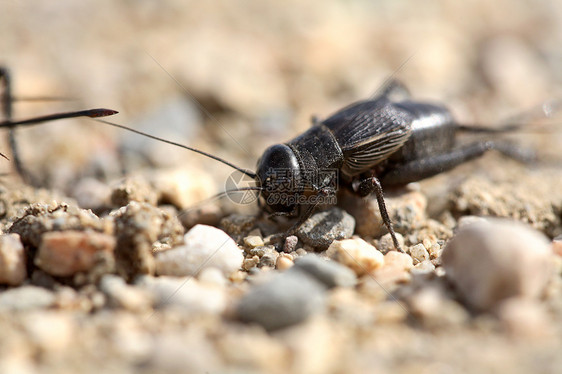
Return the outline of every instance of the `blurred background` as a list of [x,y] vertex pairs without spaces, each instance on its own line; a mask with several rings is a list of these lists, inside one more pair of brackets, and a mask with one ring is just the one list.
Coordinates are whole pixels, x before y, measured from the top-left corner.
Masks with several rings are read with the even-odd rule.
[[[442,1],[317,1],[228,0],[196,1],[174,0],[157,1],[61,0],[5,0],[0,3],[0,63],[12,69],[15,96],[51,96],[69,98],[64,101],[34,103],[20,102],[15,105],[15,119],[58,111],[105,107],[121,112],[110,120],[208,151],[252,170],[258,157],[268,145],[289,139],[309,127],[312,114],[323,118],[351,102],[372,96],[388,77],[396,76],[409,87],[414,98],[446,103],[461,122],[492,124],[562,95],[562,2],[554,0]],[[66,190],[79,178],[89,175],[108,180],[148,167],[181,167],[192,172],[215,170],[219,191],[230,168],[183,150],[83,119],[62,121],[17,131],[25,165],[47,185]],[[2,160],[1,170],[9,170],[12,164]],[[552,149],[562,139],[550,136]]]

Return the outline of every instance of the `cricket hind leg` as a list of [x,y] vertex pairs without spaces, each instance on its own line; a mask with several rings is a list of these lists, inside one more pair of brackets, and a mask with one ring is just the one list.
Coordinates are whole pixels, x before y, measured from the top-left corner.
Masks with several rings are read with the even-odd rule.
[[443,154],[409,162],[405,164],[394,167],[383,175],[381,179],[382,184],[386,186],[397,186],[418,181],[441,173],[452,169],[459,165],[482,156],[489,150],[495,150],[510,158],[523,163],[530,164],[536,161],[536,156],[534,152],[511,143],[506,142],[484,141],[478,141]]
[[375,194],[383,222],[390,234],[395,248],[401,252],[404,252],[399,243],[396,237],[392,222],[389,216],[384,199],[383,190],[380,181],[376,177],[372,176],[358,181],[358,183],[353,183],[352,191],[361,197],[365,197],[373,193]]

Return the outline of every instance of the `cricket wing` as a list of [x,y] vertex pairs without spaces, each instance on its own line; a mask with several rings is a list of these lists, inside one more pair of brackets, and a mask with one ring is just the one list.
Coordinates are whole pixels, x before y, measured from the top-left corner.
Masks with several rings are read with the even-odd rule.
[[387,158],[404,144],[408,139],[411,133],[411,126],[412,120],[411,115],[397,108],[386,98],[382,97],[377,99],[359,102],[343,109],[325,120],[322,124],[330,129],[336,138],[344,155],[344,163],[343,170],[346,174],[353,175],[366,171]]

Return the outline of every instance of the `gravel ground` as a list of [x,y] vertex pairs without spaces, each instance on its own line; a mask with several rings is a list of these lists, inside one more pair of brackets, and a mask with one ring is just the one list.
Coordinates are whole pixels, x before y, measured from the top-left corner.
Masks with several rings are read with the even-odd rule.
[[[0,373],[116,372],[121,373],[282,373],[559,372],[562,362],[562,168],[560,114],[553,113],[554,132],[525,131],[508,138],[538,152],[539,162],[524,166],[493,152],[442,175],[399,189],[385,191],[388,208],[405,253],[396,252],[381,220],[376,201],[339,194],[337,206],[317,212],[295,235],[278,244],[271,236],[286,229],[291,222],[260,217],[256,203],[242,203],[238,196],[205,202],[212,194],[246,182],[228,168],[186,151],[86,120],[70,120],[16,131],[23,159],[34,180],[26,185],[15,173],[13,162],[0,162],[4,174],[0,194]],[[493,125],[511,121],[541,125],[540,105],[562,97],[562,5],[557,1],[435,2],[332,2],[212,1],[203,4],[169,0],[162,2],[58,1],[17,1],[0,3],[0,63],[11,68],[15,97],[63,97],[67,100],[15,103],[14,117],[102,106],[120,111],[114,121],[216,154],[251,169],[267,145],[287,140],[309,127],[312,114],[322,118],[355,100],[370,97],[391,74],[407,84],[414,98],[445,103],[462,123]]]

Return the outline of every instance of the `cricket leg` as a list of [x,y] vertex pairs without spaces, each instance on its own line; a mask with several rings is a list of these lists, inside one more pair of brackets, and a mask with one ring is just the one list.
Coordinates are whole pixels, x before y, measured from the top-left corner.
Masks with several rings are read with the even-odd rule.
[[535,156],[533,152],[516,146],[510,143],[486,141],[472,143],[459,149],[452,150],[451,152],[422,159],[394,167],[388,172],[381,176],[381,181],[384,186],[398,186],[417,181],[442,173],[466,162],[480,157],[489,150],[496,150],[508,157],[524,163],[530,163],[535,160]]
[[396,249],[401,252],[404,252],[397,240],[395,231],[393,227],[392,222],[389,216],[384,199],[383,190],[380,182],[375,176],[369,177],[359,181],[360,182],[353,187],[353,191],[358,195],[362,197],[365,197],[373,193],[375,194],[383,222],[390,234],[395,248]]

